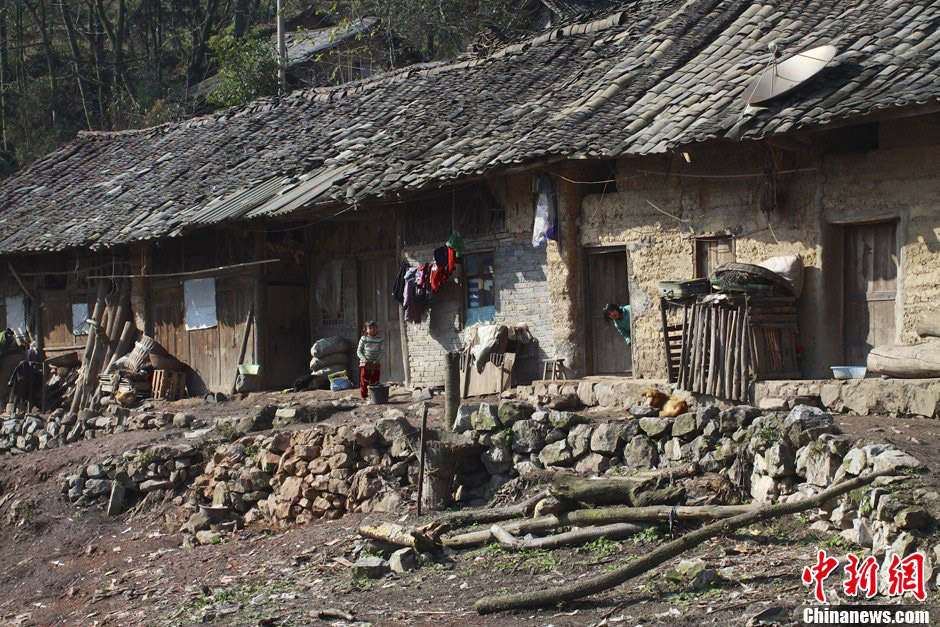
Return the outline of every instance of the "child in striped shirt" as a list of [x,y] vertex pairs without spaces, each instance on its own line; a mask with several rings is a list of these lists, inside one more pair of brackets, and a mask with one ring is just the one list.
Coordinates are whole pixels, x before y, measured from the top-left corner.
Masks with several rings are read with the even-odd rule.
[[384,350],[384,339],[378,336],[378,327],[375,321],[370,320],[364,326],[364,333],[360,339],[357,350],[357,355],[360,361],[360,392],[363,399],[368,397],[368,386],[378,384],[380,377],[380,363]]

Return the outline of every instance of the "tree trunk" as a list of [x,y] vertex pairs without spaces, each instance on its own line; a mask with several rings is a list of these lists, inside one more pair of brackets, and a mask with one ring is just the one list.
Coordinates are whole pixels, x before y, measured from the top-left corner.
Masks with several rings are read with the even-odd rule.
[[876,346],[870,351],[867,360],[868,370],[873,373],[880,374],[901,378],[929,378],[940,377],[940,339],[930,339],[910,346],[896,345],[890,345]]
[[505,610],[549,607],[603,591],[649,571],[666,561],[714,537],[730,535],[736,529],[759,522],[821,506],[825,502],[868,484],[876,478],[894,471],[885,471],[866,475],[838,484],[808,499],[756,508],[753,511],[719,521],[687,534],[666,544],[614,571],[580,580],[573,583],[550,589],[481,598],[473,606],[481,615]]
[[458,457],[450,444],[438,441],[433,441],[426,444],[426,463],[427,467],[424,478],[422,507],[427,511],[434,511],[443,509],[450,505],[453,486],[453,480],[456,473]]
[[515,505],[499,508],[491,508],[472,511],[465,511],[457,512],[443,516],[421,527],[421,531],[426,532],[429,536],[437,537],[451,530],[476,524],[497,522],[531,514],[538,502],[548,495],[547,491],[542,491]]
[[557,497],[585,503],[600,504],[630,504],[635,505],[670,504],[678,501],[679,496],[684,492],[681,488],[668,486],[660,488],[661,483],[670,483],[675,479],[694,476],[698,471],[697,465],[693,463],[670,469],[646,472],[641,471],[625,477],[587,479],[571,473],[556,473],[552,481],[551,494]]
[[80,407],[90,364],[95,345],[97,327],[101,320],[104,310],[107,285],[106,281],[100,279],[98,283],[96,302],[91,319],[94,323],[88,332],[82,365],[81,373],[75,387],[73,399],[70,408],[70,413],[76,413]]
[[563,546],[576,546],[600,538],[612,540],[627,538],[643,531],[644,527],[630,523],[614,523],[616,524],[582,528],[562,533],[539,538],[519,539],[508,532],[499,525],[495,524],[491,526],[490,531],[503,548],[514,550],[525,549],[551,550]]
[[82,107],[88,130],[92,130],[92,125],[87,106],[84,84],[82,77],[81,70],[82,61],[70,8],[66,1],[60,2],[60,8],[65,26],[71,54],[72,58],[73,70],[75,73],[76,84],[80,95]]
[[453,431],[453,426],[457,415],[460,404],[460,377],[459,362],[460,356],[459,352],[449,352],[445,354],[445,383],[444,394],[445,398],[444,417],[444,428],[449,431]]
[[[755,511],[757,507],[750,505],[736,506],[673,506],[617,507],[584,509],[558,514],[553,514],[527,519],[512,521],[502,525],[505,530],[513,534],[537,533],[565,526],[601,525],[623,522],[644,522],[667,523],[671,519],[675,521],[694,521],[699,522],[727,518]],[[454,548],[466,548],[486,544],[493,538],[490,529],[471,532],[443,539],[443,545]]]

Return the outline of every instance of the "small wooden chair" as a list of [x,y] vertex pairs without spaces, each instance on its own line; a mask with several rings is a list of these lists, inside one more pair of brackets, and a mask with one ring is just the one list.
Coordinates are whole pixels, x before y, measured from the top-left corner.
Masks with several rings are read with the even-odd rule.
[[560,359],[553,359],[543,360],[543,380],[567,379],[564,369],[564,358]]

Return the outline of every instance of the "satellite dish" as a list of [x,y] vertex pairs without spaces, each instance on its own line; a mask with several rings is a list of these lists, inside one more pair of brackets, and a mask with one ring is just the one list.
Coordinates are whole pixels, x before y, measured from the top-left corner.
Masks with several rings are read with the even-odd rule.
[[[755,105],[767,102],[791,91],[821,71],[834,57],[837,53],[836,47],[831,45],[825,45],[797,53],[782,61],[773,60],[772,65],[755,78],[744,92],[745,105]],[[774,45],[771,49],[772,54],[776,56],[776,49]]]

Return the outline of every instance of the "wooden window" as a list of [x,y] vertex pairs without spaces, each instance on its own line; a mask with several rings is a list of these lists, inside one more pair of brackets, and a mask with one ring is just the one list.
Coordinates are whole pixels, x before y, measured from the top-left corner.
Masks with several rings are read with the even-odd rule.
[[695,278],[708,278],[713,270],[726,263],[731,263],[735,261],[734,237],[730,236],[696,237],[695,244]]
[[470,326],[478,322],[491,321],[495,315],[494,253],[492,251],[464,256],[463,260],[466,276],[466,312],[465,325]]

